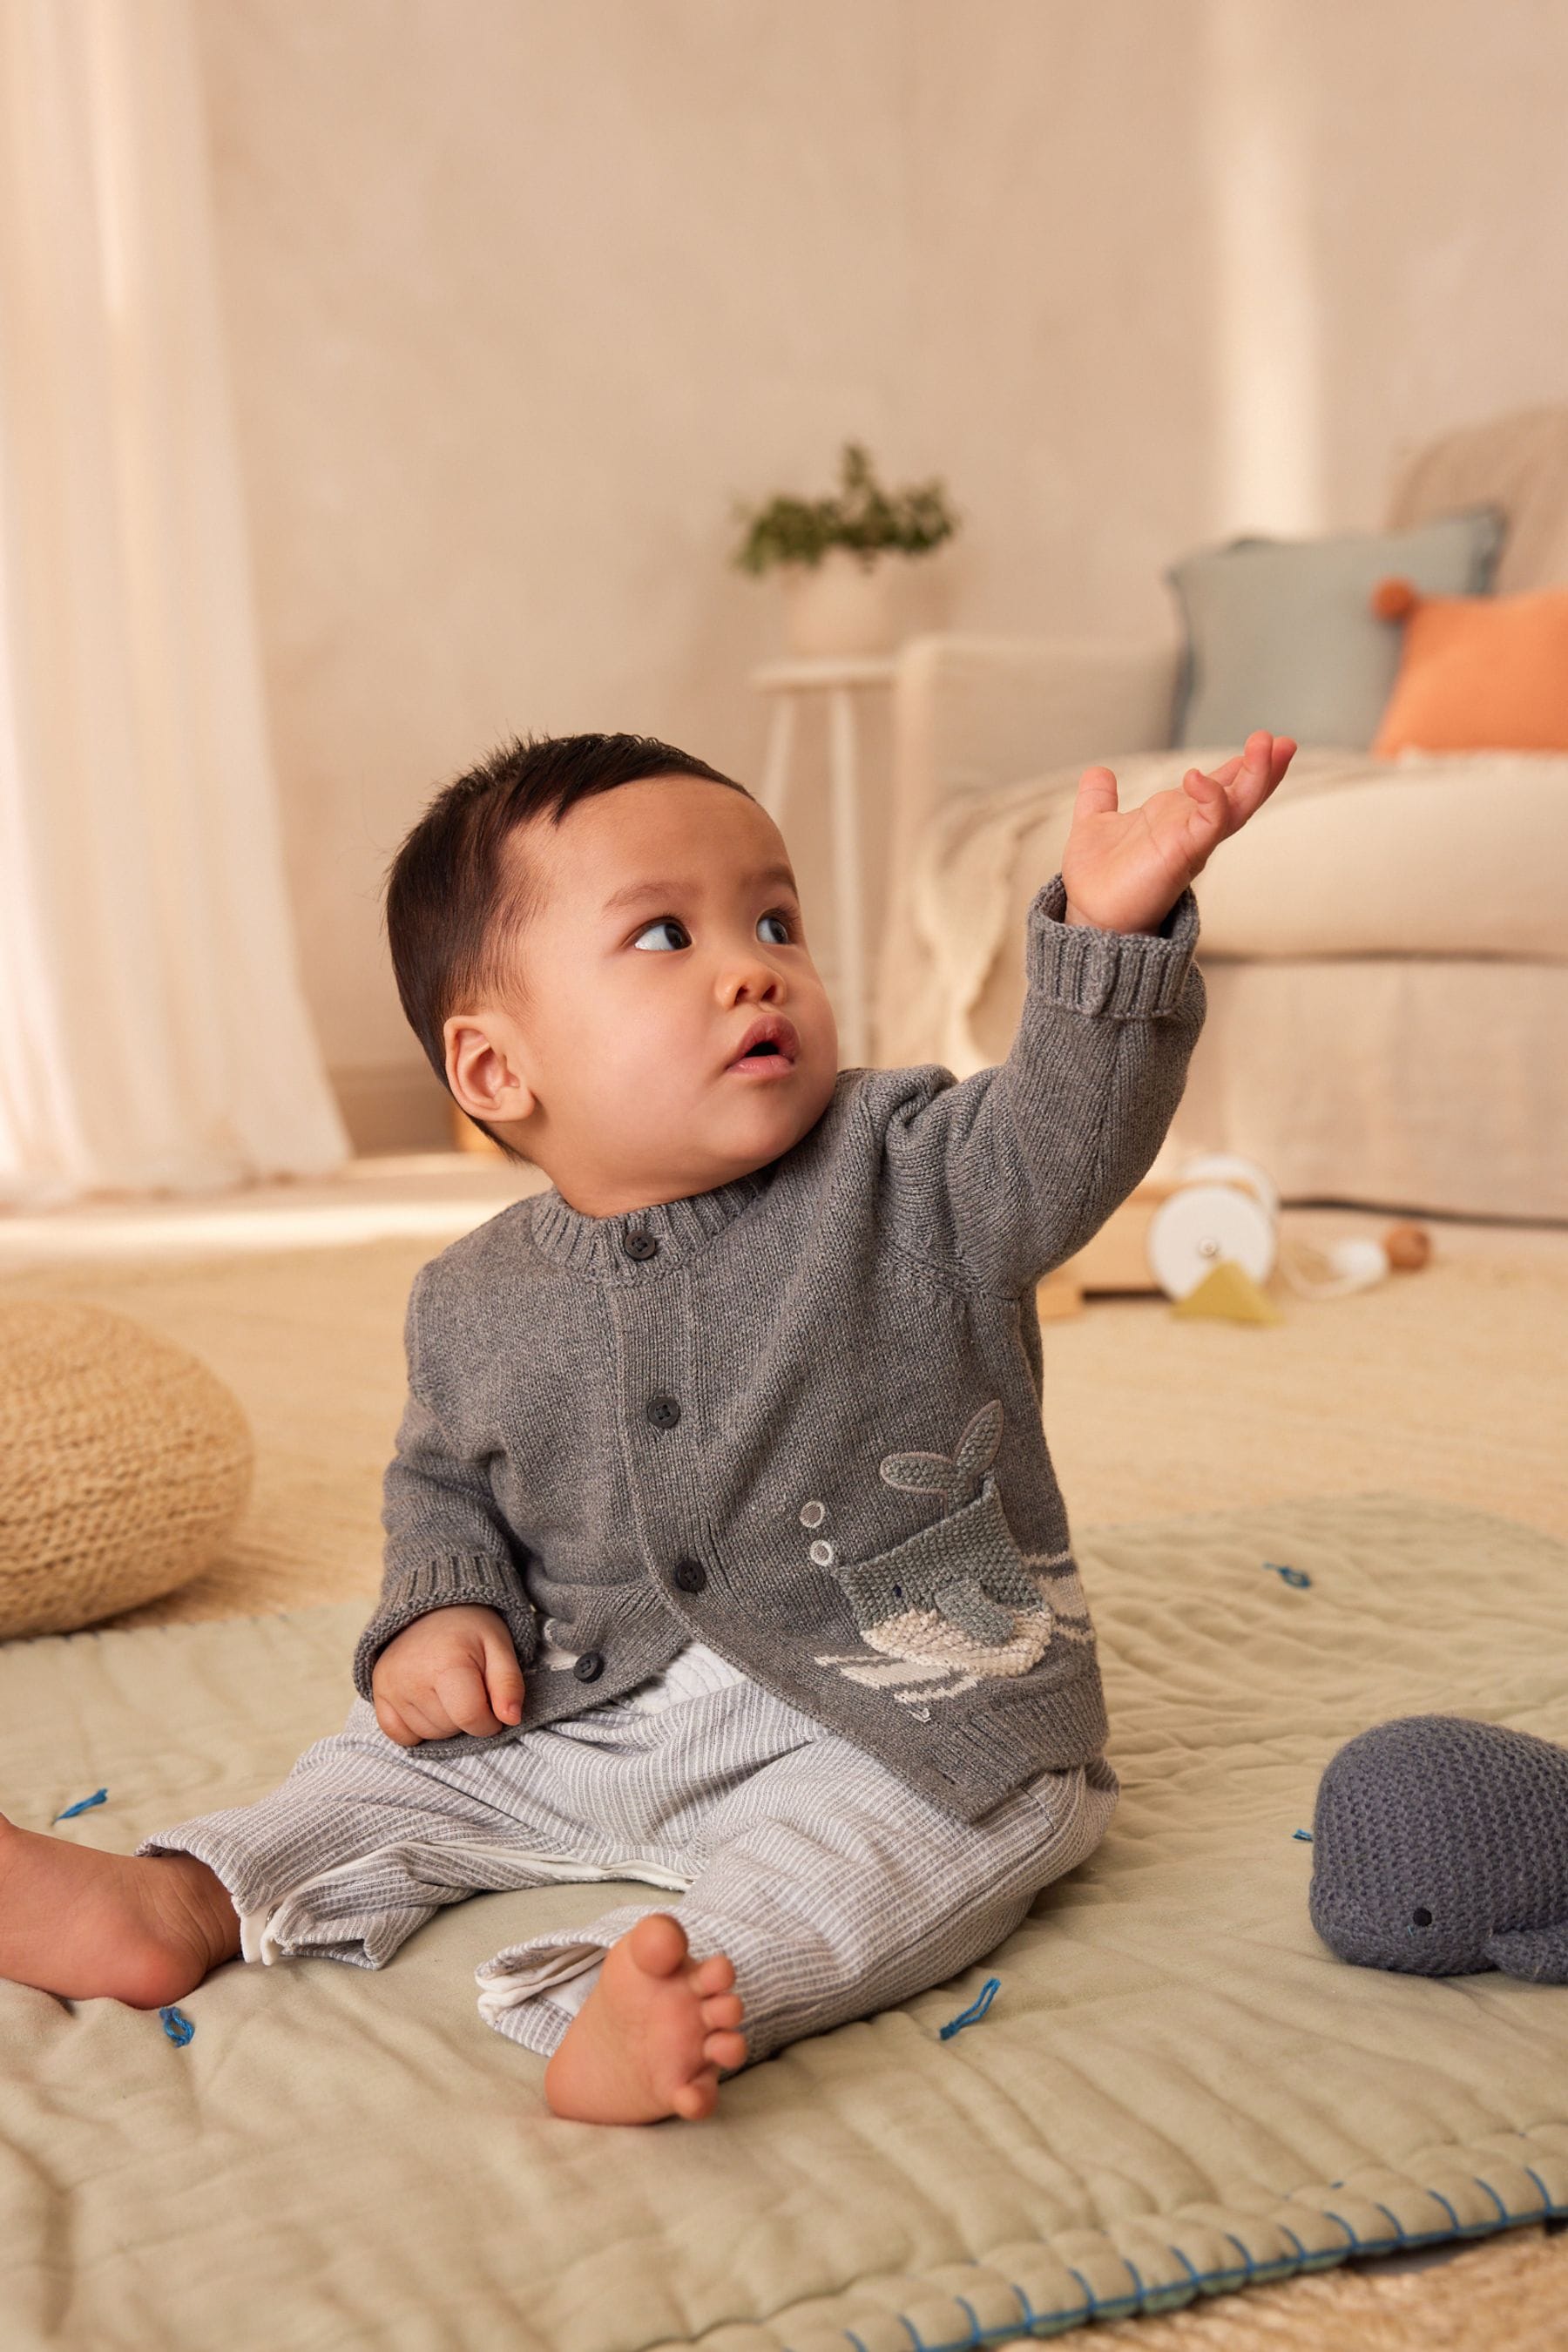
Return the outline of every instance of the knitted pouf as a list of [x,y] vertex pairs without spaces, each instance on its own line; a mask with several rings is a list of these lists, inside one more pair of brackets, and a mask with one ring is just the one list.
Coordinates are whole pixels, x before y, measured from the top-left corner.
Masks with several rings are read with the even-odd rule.
[[187,1581],[207,1564],[240,1511],[249,1491],[254,1456],[249,1427],[236,1397],[197,1358],[125,1317],[93,1306],[48,1300],[0,1303],[0,1637],[69,1631],[154,1598]]

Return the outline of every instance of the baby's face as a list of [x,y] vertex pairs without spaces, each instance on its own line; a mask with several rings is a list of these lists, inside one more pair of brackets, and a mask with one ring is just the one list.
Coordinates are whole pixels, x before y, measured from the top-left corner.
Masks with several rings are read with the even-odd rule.
[[708,781],[679,775],[643,780],[577,803],[557,826],[546,821],[525,826],[509,843],[538,895],[515,951],[516,988],[446,1023],[448,1078],[458,1099],[543,1169],[571,1206],[597,1216],[703,1192],[772,1162],[807,1132],[830,1101],[838,1065],[835,1020],[806,944],[790,863],[778,828],[753,800]]

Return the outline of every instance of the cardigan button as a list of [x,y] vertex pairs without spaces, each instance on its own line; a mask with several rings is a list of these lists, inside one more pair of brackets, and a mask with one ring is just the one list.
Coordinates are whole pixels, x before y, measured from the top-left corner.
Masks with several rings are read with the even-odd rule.
[[706,1570],[699,1560],[688,1558],[678,1562],[674,1570],[674,1581],[679,1589],[689,1594],[696,1594],[703,1591],[708,1580]]
[[654,1394],[648,1401],[646,1408],[647,1419],[658,1429],[669,1429],[678,1424],[681,1417],[681,1407],[673,1396],[661,1392]]
[[656,1236],[644,1227],[630,1229],[624,1236],[622,1244],[626,1255],[634,1261],[642,1262],[651,1259],[658,1252],[659,1244]]
[[580,1654],[574,1661],[573,1671],[576,1678],[584,1683],[596,1679],[603,1672],[605,1662],[602,1652],[590,1650]]

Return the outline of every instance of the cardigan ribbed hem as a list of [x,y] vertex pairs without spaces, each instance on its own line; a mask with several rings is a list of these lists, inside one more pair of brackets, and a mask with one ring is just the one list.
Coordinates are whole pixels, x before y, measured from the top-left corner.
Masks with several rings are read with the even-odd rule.
[[1030,916],[1046,916],[1047,922],[1030,919],[1026,946],[1029,983],[1047,1000],[1080,1012],[1121,1020],[1163,1016],[1176,1011],[1198,940],[1197,901],[1190,887],[1183,890],[1156,933],[1121,932],[1066,923],[1067,892],[1059,872],[1037,892]]
[[505,1618],[521,1665],[526,1668],[535,1657],[539,1644],[538,1617],[510,1562],[489,1555],[472,1554],[433,1559],[409,1569],[385,1591],[381,1607],[359,1638],[353,1664],[353,1679],[359,1693],[368,1703],[374,1700],[372,1675],[380,1653],[415,1620],[446,1605],[490,1606]]
[[[771,1166],[705,1192],[604,1217],[594,1217],[571,1208],[553,1189],[533,1198],[531,1227],[537,1245],[552,1261],[596,1279],[648,1280],[698,1255],[769,1188]],[[632,1255],[626,1244],[644,1249],[648,1239],[656,1245],[647,1255]]]

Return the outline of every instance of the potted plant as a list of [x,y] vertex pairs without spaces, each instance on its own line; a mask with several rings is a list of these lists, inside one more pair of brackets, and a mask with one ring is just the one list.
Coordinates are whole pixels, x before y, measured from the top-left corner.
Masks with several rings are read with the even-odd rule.
[[955,533],[959,520],[938,478],[889,495],[878,481],[865,446],[847,441],[842,451],[840,493],[834,497],[809,500],[781,493],[755,512],[740,504],[733,509],[747,530],[731,560],[737,567],[757,575],[777,566],[784,586],[786,634],[792,654],[811,656],[881,653],[890,648],[895,635],[887,556],[895,552],[912,557],[927,553]]

